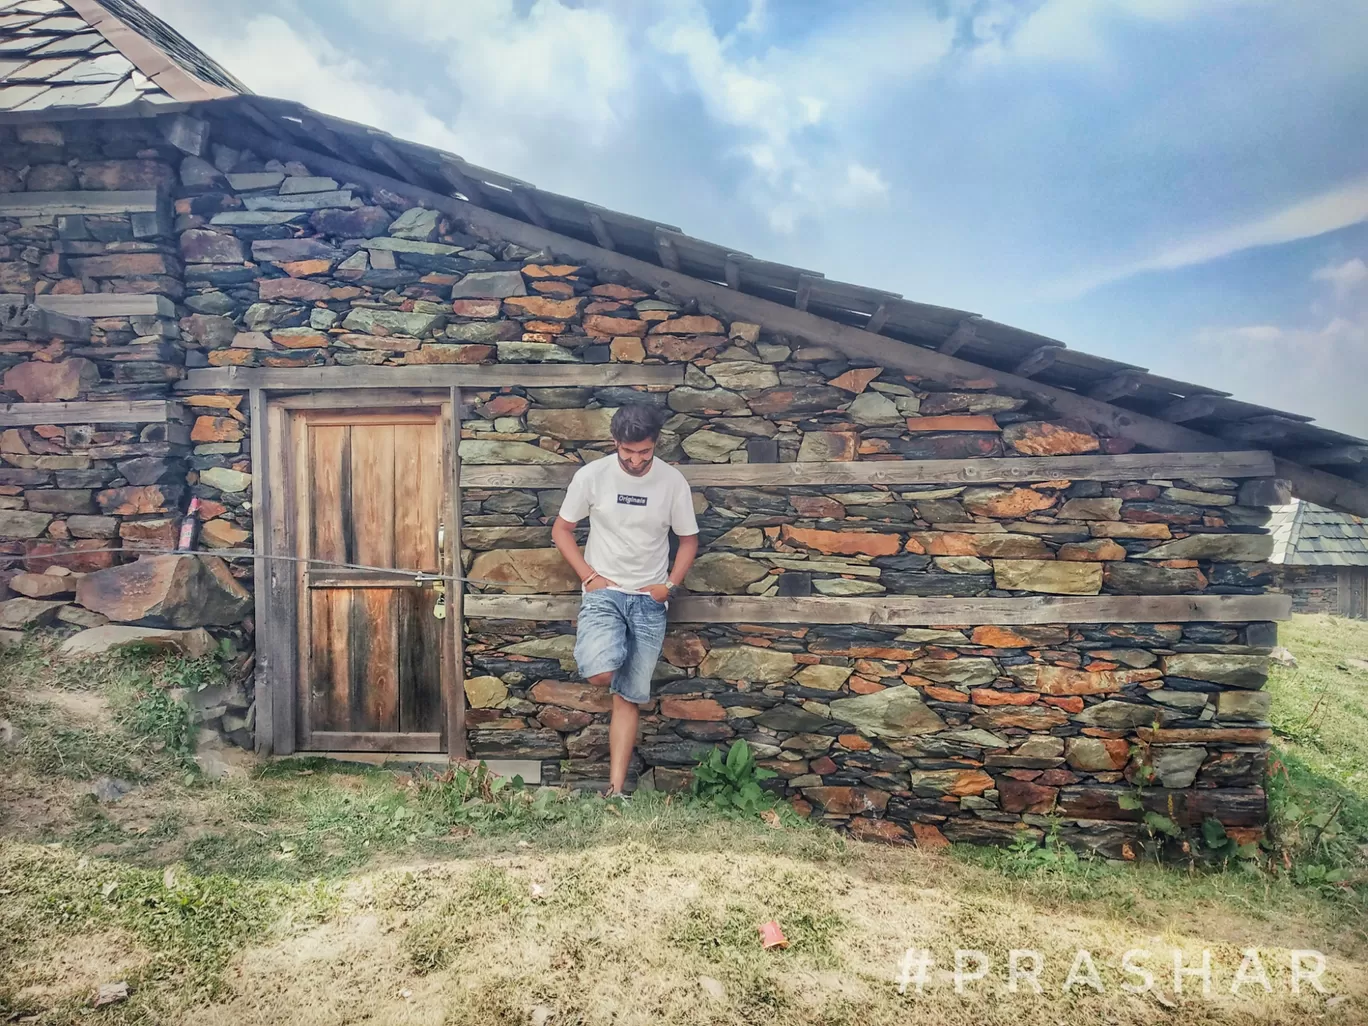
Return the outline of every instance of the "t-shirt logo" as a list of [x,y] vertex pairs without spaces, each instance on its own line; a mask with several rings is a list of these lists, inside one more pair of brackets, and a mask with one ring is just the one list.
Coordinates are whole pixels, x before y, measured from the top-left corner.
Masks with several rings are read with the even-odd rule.
[[647,496],[638,496],[619,493],[617,496],[617,503],[626,505],[637,506],[646,506],[648,502]]

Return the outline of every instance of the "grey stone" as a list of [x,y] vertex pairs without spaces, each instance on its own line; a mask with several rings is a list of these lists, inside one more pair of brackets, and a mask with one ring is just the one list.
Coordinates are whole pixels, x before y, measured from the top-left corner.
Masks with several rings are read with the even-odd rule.
[[227,174],[228,185],[235,191],[243,192],[248,191],[272,189],[278,188],[284,180],[285,176],[283,172],[268,171],[234,174]]
[[909,672],[937,683],[950,684],[979,685],[990,683],[998,676],[997,666],[992,659],[977,657],[962,657],[953,659],[920,658],[909,662]]
[[192,310],[199,313],[217,315],[231,314],[234,309],[234,301],[228,296],[220,292],[209,292],[198,295],[187,296],[184,301],[185,305]]
[[345,330],[372,334],[389,335],[394,334],[412,337],[420,337],[436,328],[440,328],[445,322],[444,315],[431,313],[407,313],[396,310],[381,310],[353,306],[341,324]]
[[487,465],[511,463],[530,464],[571,463],[568,457],[526,442],[502,441],[490,441],[475,439],[465,439],[460,442],[459,453],[462,462],[474,465]]
[[296,313],[296,308],[285,304],[255,303],[248,307],[243,316],[243,325],[247,332],[258,332],[277,325],[282,321]]
[[1184,654],[1164,656],[1162,667],[1165,675],[1206,681],[1230,687],[1237,687],[1258,690],[1266,681],[1270,662],[1266,655],[1213,654]]
[[873,582],[843,578],[813,579],[812,586],[820,595],[843,597],[882,594],[886,592],[885,586]]
[[705,429],[692,433],[682,441],[682,449],[692,460],[704,462],[717,463],[727,462],[731,453],[737,450],[743,443],[742,438]]
[[187,156],[180,165],[179,174],[182,185],[187,188],[204,188],[211,187],[222,182],[223,174],[212,164],[196,156]]
[[0,629],[21,630],[50,624],[64,604],[62,601],[47,601],[22,597],[0,602]]
[[130,648],[151,648],[171,651],[191,659],[203,658],[215,650],[216,644],[210,633],[202,628],[176,630],[111,624],[86,630],[71,637],[59,648],[59,655],[64,658],[81,658],[102,655],[108,652]]
[[327,208],[351,206],[352,194],[350,190],[334,191],[288,195],[250,195],[242,197],[244,206],[250,211],[310,211]]
[[499,362],[579,362],[578,358],[571,350],[553,343],[523,342],[517,341],[499,341],[497,345],[497,358]]
[[1216,719],[1221,720],[1262,721],[1267,719],[1271,706],[1271,695],[1263,691],[1227,691],[1219,694],[1217,698]]
[[336,260],[339,256],[338,251],[321,240],[316,238],[254,240],[251,245],[253,259],[260,261],[287,262],[316,259],[325,259]]
[[236,493],[246,491],[251,484],[252,478],[251,474],[222,467],[209,467],[199,472],[200,483],[226,493]]
[[779,384],[778,376],[772,367],[762,363],[723,360],[712,364],[706,368],[706,373],[723,388],[740,391],[773,387]]
[[683,583],[692,592],[730,594],[739,592],[767,575],[767,568],[759,562],[734,553],[710,552],[702,555],[695,561]]
[[1266,561],[1272,553],[1274,539],[1269,534],[1194,534],[1182,539],[1166,542],[1139,554],[1137,558],[1149,560],[1192,559],[1232,562]]
[[298,222],[304,220],[305,211],[232,210],[218,214],[211,218],[210,224],[216,226],[230,226],[261,227]]
[[0,538],[11,539],[26,539],[40,537],[54,518],[51,514],[17,510],[0,510]]
[[415,207],[407,210],[396,219],[389,227],[388,232],[390,236],[416,241],[429,241],[437,233],[439,216],[439,211]]
[[898,409],[894,402],[878,392],[868,391],[857,395],[851,403],[848,411],[852,420],[861,425],[870,427],[900,425],[907,419]]
[[1071,717],[1074,722],[1111,729],[1133,729],[1152,725],[1157,722],[1161,724],[1180,717],[1180,713],[1156,706],[1118,700],[1108,700],[1088,707]]
[[731,680],[742,680],[754,683],[774,683],[789,678],[798,666],[792,654],[784,652],[747,646],[717,647],[710,650],[700,665],[699,674],[704,677]]
[[505,271],[482,271],[470,272],[452,286],[451,299],[478,298],[495,299],[527,295],[525,283],[521,272],[513,270]]
[[1151,746],[1150,751],[1150,763],[1154,770],[1158,786],[1166,788],[1188,788],[1194,783],[1196,775],[1207,755],[1206,749],[1199,747],[1165,746]]
[[876,737],[905,738],[934,733],[945,729],[946,725],[939,715],[925,705],[916,689],[904,686],[895,686],[870,694],[834,700],[830,704],[832,718],[854,725],[860,733]]
[[745,401],[741,396],[720,388],[707,390],[702,390],[683,386],[672,388],[668,394],[668,405],[670,409],[680,413],[705,414],[714,412],[722,414],[748,414],[749,410]]
[[460,251],[459,247],[437,243],[384,236],[367,239],[364,243],[365,248],[374,252],[406,253],[430,257],[445,257],[458,255]]
[[293,195],[315,193],[324,193],[338,189],[338,182],[331,178],[323,177],[298,175],[288,177],[283,181],[279,189],[279,195]]

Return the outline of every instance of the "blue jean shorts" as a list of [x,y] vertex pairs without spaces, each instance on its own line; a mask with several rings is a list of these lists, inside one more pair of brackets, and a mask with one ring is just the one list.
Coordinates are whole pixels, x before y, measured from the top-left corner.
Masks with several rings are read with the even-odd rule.
[[636,704],[649,702],[651,680],[661,652],[666,630],[667,604],[658,603],[648,595],[622,592],[604,588],[584,593],[579,616],[574,654],[581,676],[587,678],[612,671],[611,691]]

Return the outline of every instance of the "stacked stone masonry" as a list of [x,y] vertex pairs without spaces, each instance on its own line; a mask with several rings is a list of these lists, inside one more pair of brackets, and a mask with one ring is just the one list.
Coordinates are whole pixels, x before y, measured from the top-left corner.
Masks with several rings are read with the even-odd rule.
[[[172,392],[188,368],[528,363],[673,364],[684,368],[682,387],[512,387],[467,393],[459,443],[462,463],[574,466],[610,453],[609,417],[625,401],[657,402],[669,415],[659,454],[683,464],[803,463],[1127,453],[1133,444],[1054,417],[1028,398],[992,392],[988,382],[927,380],[716,315],[685,297],[657,294],[626,278],[501,241],[388,190],[365,187],[213,142],[191,155],[166,142],[155,119],[0,127],[0,188],[25,193],[156,192],[157,210],[0,219],[0,293],[54,306],[51,296],[157,296],[152,314],[92,317],[86,342],[0,332],[6,402],[164,398],[183,404],[185,416],[153,424],[18,426],[0,434],[0,536],[10,589],[49,603],[38,620],[170,624],[163,606],[131,608],[110,596],[140,549],[171,549],[189,497],[198,497],[204,550],[251,547],[253,482],[246,394]],[[657,787],[683,786],[691,763],[710,746],[745,736],[796,807],[868,837],[998,841],[1062,816],[1070,839],[1116,853],[1134,836],[1137,814],[1117,804],[1144,763],[1158,774],[1148,796],[1192,824],[1212,814],[1237,831],[1262,825],[1267,698],[1259,689],[1275,634],[1271,623],[970,628],[678,624],[670,636],[633,774]],[[828,597],[1261,594],[1268,583],[1267,508],[1243,501],[1240,481],[1206,478],[1115,482],[1057,480],[998,486],[708,487],[694,493],[703,545],[687,586],[697,594]],[[469,620],[466,687],[472,755],[540,759],[548,778],[585,782],[605,776],[607,696],[575,678],[570,623]],[[563,595],[578,587],[549,540],[562,489],[466,489],[462,490],[462,566],[493,591]],[[249,560],[207,561],[215,630],[251,642]],[[250,744],[251,694],[224,704],[220,728]]]

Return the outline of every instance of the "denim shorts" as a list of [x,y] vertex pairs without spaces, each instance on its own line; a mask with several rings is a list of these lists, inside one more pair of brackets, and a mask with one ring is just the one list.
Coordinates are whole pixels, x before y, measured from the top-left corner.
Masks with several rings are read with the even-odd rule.
[[579,615],[574,654],[581,676],[587,678],[612,671],[611,691],[636,704],[644,704],[650,700],[650,685],[662,648],[666,630],[667,606],[646,595],[601,588],[584,594]]

